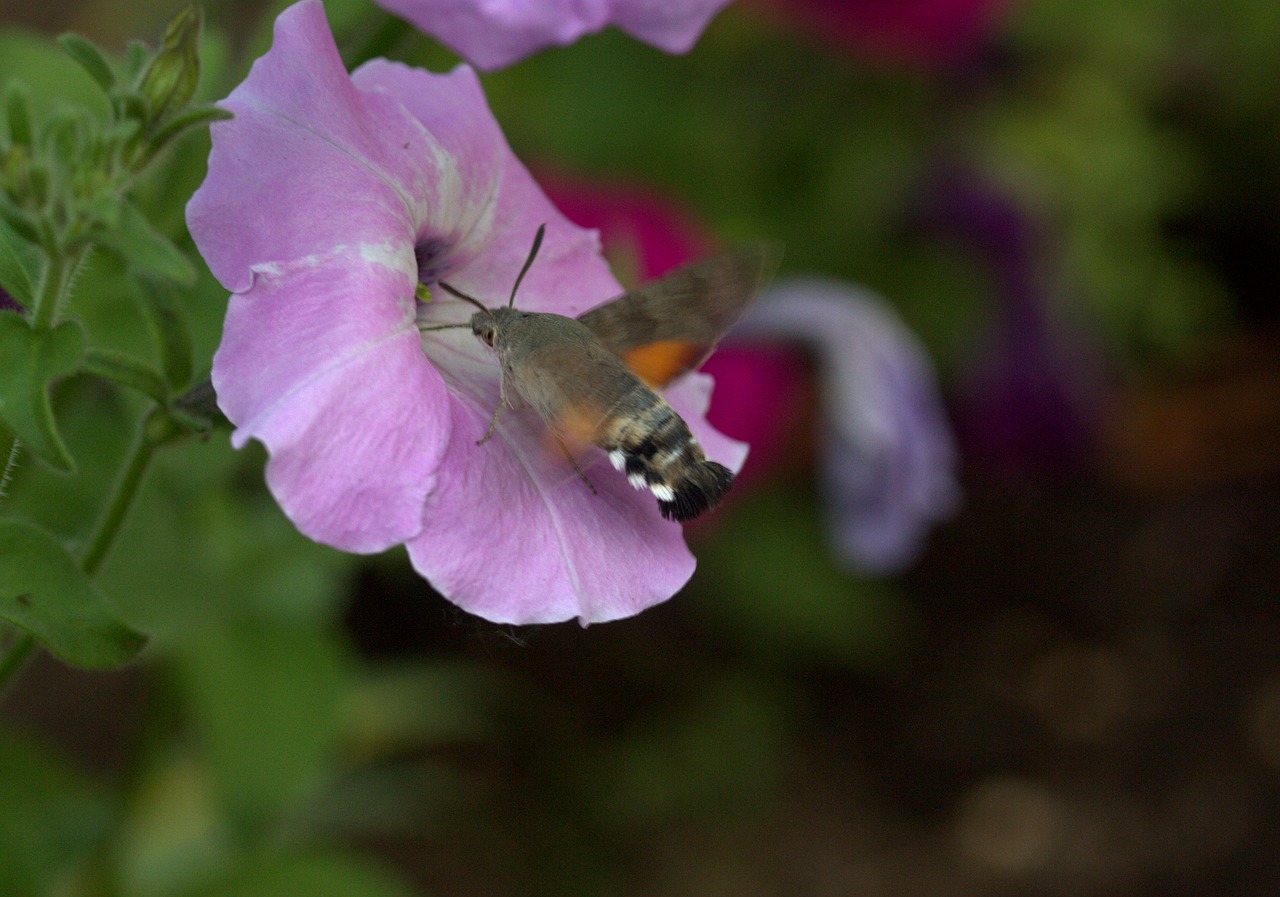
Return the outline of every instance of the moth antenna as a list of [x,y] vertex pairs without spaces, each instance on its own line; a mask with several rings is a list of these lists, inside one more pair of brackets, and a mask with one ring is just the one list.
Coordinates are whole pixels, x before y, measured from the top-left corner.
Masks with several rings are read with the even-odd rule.
[[[484,312],[489,312],[489,309],[476,299],[443,281],[437,281],[438,285],[448,293],[473,305]],[[460,327],[466,325],[456,325]]]
[[539,226],[537,231],[529,254],[524,264],[517,277],[509,298],[508,308],[513,307],[516,293],[523,279],[537,256],[545,234],[545,222]]
[[430,332],[448,329],[453,329],[469,327],[469,322],[461,323],[425,326],[417,326],[420,333]]

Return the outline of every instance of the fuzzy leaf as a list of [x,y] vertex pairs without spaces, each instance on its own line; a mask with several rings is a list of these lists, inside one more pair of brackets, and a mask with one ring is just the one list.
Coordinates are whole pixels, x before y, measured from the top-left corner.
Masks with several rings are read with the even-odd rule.
[[59,36],[58,42],[65,52],[73,59],[105,90],[110,90],[116,83],[115,76],[102,53],[97,46],[82,36],[70,33]]
[[78,324],[67,321],[48,331],[35,332],[23,317],[13,312],[0,312],[0,417],[31,451],[62,472],[73,472],[76,466],[58,431],[49,398],[50,381],[74,371],[84,353],[84,335]]
[[196,270],[188,258],[167,238],[155,230],[143,214],[132,204],[126,202],[119,205],[117,226],[109,229],[97,229],[92,237],[99,245],[117,254],[127,263],[137,268],[160,276],[181,286],[192,286],[196,277]]
[[150,332],[159,354],[163,374],[168,384],[175,389],[185,386],[191,379],[193,364],[193,353],[190,321],[185,307],[178,298],[177,291],[168,284],[146,276],[137,276],[133,278],[137,287],[136,292]]
[[87,668],[112,668],[128,663],[142,648],[148,639],[119,620],[105,598],[61,545],[48,533],[24,521],[4,519],[0,521],[0,618],[25,629],[51,652],[69,664]]
[[169,391],[163,377],[149,365],[127,354],[108,350],[91,349],[85,354],[82,366],[83,372],[127,386],[152,398],[160,404],[166,404],[169,398]]
[[4,218],[0,216],[0,284],[13,298],[27,308],[32,308],[35,288],[40,274],[40,255],[33,245],[18,235]]

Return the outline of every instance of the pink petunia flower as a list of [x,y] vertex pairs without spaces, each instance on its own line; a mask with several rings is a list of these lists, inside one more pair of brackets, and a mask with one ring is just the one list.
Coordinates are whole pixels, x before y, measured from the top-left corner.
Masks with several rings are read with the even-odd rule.
[[[187,206],[188,227],[214,275],[232,294],[212,376],[222,410],[236,426],[233,445],[257,438],[270,450],[266,483],[299,530],[317,541],[351,552],[376,552],[403,542],[416,570],[446,597],[472,613],[500,622],[604,621],[634,614],[679,591],[695,567],[679,526],[663,520],[651,495],[636,492],[597,449],[579,453],[576,460],[597,491],[594,495],[564,459],[547,448],[547,428],[528,408],[505,411],[491,441],[477,445],[499,400],[499,370],[493,354],[465,328],[419,333],[419,324],[465,322],[475,309],[435,288],[430,304],[415,301],[415,288],[442,280],[495,306],[504,302],[539,224],[547,224],[543,248],[520,288],[517,305],[525,310],[575,315],[621,292],[599,253],[598,236],[571,223],[554,208],[505,143],[473,72],[464,65],[442,76],[375,59],[348,76],[341,63],[319,0],[304,0],[279,15],[273,46],[222,105],[236,117],[214,125],[208,177]],[[746,448],[709,429],[704,419],[711,379],[695,373],[667,393],[712,459],[739,468]]]
[[408,20],[417,28],[441,41],[475,66],[486,71],[504,67],[548,46],[568,46],[583,36],[598,32],[611,25],[670,54],[687,53],[715,14],[730,0],[527,0],[375,0],[384,8]]

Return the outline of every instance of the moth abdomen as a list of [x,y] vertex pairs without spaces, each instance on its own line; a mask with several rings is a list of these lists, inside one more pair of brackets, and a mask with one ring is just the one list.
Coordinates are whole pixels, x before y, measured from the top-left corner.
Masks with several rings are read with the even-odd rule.
[[721,464],[704,459],[702,462],[685,468],[681,477],[672,488],[672,496],[669,500],[659,499],[659,508],[664,517],[671,520],[682,521],[693,518],[716,506],[727,492],[733,481],[733,473]]
[[624,472],[633,487],[650,489],[658,500],[661,513],[666,519],[680,521],[691,519],[716,506],[730,487],[733,479],[732,472],[719,463],[708,460],[685,423],[663,399],[645,388],[645,408],[618,415],[604,427],[605,435],[599,444],[609,452],[610,460],[617,469]]

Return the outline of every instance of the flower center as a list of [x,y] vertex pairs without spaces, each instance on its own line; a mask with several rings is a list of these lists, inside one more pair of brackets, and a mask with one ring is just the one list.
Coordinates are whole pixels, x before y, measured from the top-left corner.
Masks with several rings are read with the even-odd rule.
[[424,284],[430,284],[440,279],[451,271],[454,267],[448,258],[452,245],[437,237],[425,237],[415,244],[414,250],[418,271],[418,281]]

